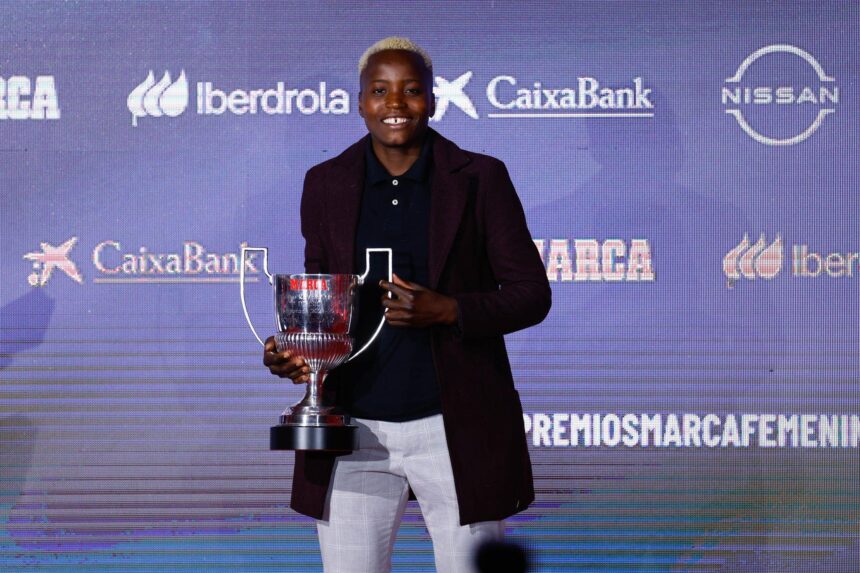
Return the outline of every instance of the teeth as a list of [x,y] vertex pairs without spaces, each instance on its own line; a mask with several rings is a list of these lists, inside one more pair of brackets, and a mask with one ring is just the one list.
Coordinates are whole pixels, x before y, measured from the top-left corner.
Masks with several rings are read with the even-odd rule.
[[387,118],[383,120],[383,123],[391,125],[395,125],[404,123],[408,121],[407,118],[403,117],[397,117],[393,118]]

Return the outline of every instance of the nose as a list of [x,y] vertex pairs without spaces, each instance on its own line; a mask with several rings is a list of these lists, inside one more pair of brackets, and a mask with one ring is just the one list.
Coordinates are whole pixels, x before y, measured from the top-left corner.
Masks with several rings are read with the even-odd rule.
[[386,106],[390,108],[398,108],[403,107],[404,103],[402,94],[395,90],[390,90],[386,96]]

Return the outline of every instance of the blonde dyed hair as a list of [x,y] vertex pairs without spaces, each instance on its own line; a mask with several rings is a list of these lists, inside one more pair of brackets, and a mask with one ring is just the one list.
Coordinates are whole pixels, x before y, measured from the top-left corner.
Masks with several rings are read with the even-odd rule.
[[428,71],[432,74],[432,61],[428,53],[422,48],[409,39],[404,37],[391,36],[378,41],[372,45],[364,52],[359,60],[358,67],[359,74],[363,73],[368,63],[370,57],[380,52],[388,50],[399,50],[411,52],[421,57]]

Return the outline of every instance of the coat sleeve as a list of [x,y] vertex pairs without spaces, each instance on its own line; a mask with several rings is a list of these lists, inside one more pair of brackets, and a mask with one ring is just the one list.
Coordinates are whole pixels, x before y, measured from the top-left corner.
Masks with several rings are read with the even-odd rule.
[[458,335],[465,339],[507,334],[539,323],[547,316],[551,305],[551,290],[541,258],[528,229],[523,209],[506,168],[502,162],[493,159],[493,168],[484,188],[479,190],[479,208],[482,214],[488,261],[498,288],[490,292],[465,293],[453,295],[458,304]]
[[322,178],[319,168],[313,168],[305,174],[300,211],[301,231],[305,241],[304,258],[305,273],[328,273],[328,261],[322,238],[324,231],[323,227],[325,210],[323,205]]

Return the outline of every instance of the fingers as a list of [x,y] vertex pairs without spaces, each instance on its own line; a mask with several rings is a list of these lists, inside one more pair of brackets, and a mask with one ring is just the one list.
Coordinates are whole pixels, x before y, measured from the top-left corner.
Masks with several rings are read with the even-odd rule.
[[381,304],[386,311],[397,309],[411,309],[414,307],[415,303],[414,297],[406,297],[390,298],[384,294],[381,300]]
[[[387,292],[382,297],[381,304],[384,310],[386,322],[391,326],[414,327],[428,326],[427,311],[436,295],[424,287],[401,278],[394,273],[391,281],[380,281],[379,286]],[[390,294],[397,295],[391,299]]]
[[266,340],[264,344],[264,353],[273,352],[276,350],[276,345],[275,341],[274,336],[269,336]]
[[286,377],[290,378],[293,383],[296,384],[307,383],[310,379],[310,369],[306,364],[299,367],[289,373]]
[[386,323],[393,327],[398,327],[413,328],[417,327],[412,321],[411,319],[402,319],[391,318],[386,314]]
[[409,299],[391,299],[384,296],[381,303],[383,309],[385,318],[387,323],[392,326],[414,326],[415,305],[413,300]]
[[414,296],[412,290],[403,286],[390,282],[382,280],[379,284],[380,287],[388,292],[392,293],[399,298],[410,299]]
[[412,283],[405,281],[395,274],[393,277],[393,282],[380,281],[380,287],[397,296],[393,299],[387,294],[382,296],[381,304],[384,310],[384,315],[387,323],[392,326],[403,326],[408,327],[415,326],[414,319],[417,292],[411,288]]
[[406,288],[410,288],[411,283],[410,282],[403,279],[396,274],[397,273],[392,273],[392,282],[397,285]]
[[295,383],[303,383],[309,380],[310,369],[303,357],[295,355],[288,351],[280,352],[275,352],[274,349],[270,350],[267,344],[263,357],[263,364],[269,368],[271,374],[284,378],[289,378]]
[[397,285],[406,288],[406,289],[416,291],[427,290],[426,288],[418,284],[401,278],[396,273],[392,273],[392,282]]
[[417,327],[421,325],[417,319],[414,310],[411,308],[390,308],[385,311],[384,317],[388,325],[399,327]]

